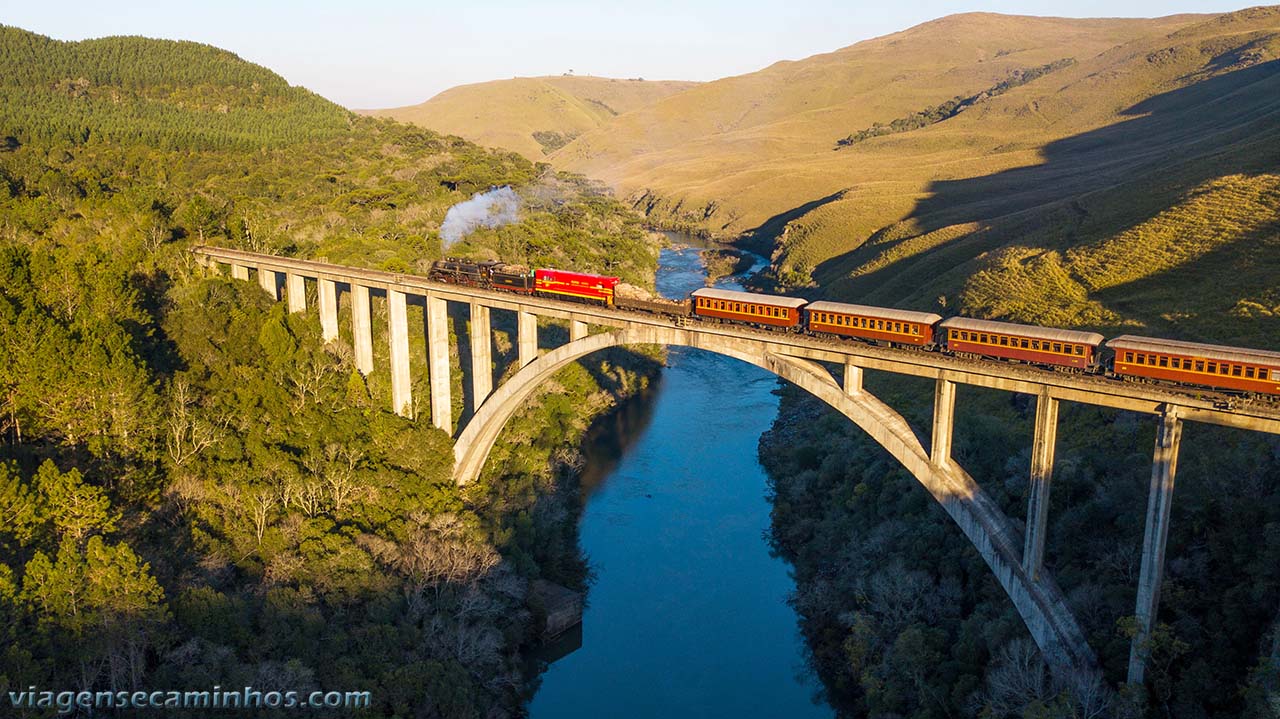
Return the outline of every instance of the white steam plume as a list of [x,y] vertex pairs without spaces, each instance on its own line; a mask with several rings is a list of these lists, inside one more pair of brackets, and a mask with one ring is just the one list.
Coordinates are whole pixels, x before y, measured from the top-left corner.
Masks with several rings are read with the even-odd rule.
[[441,237],[446,248],[479,227],[495,228],[517,220],[521,201],[519,196],[507,185],[482,193],[477,193],[471,199],[458,203],[449,209],[441,226]]

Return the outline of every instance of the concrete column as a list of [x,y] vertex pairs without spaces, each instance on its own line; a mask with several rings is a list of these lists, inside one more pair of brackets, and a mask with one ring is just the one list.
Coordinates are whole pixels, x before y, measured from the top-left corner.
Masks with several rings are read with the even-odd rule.
[[244,280],[249,280],[249,267],[233,263],[231,266],[233,279]]
[[266,291],[273,301],[279,301],[280,298],[277,283],[277,277],[275,272],[270,270],[258,269],[258,281],[263,290]]
[[538,352],[538,328],[536,315],[526,312],[518,311],[518,359],[520,367],[526,366],[537,358]]
[[1167,408],[1161,418],[1156,437],[1152,477],[1150,485],[1136,605],[1137,632],[1132,642],[1128,670],[1128,683],[1137,685],[1143,682],[1149,649],[1146,645],[1156,618],[1161,586],[1181,430],[1181,422],[1173,408]]
[[587,336],[588,327],[587,323],[574,320],[570,320],[570,341],[575,341],[583,338]]
[[471,369],[473,394],[473,414],[492,392],[493,384],[492,343],[490,309],[473,301],[470,305],[470,328],[469,333],[472,365]]
[[863,369],[847,362],[844,366],[843,390],[846,394],[852,396],[861,392],[863,383]]
[[937,465],[945,465],[951,461],[952,432],[955,398],[955,383],[943,377],[939,377],[936,384],[932,434],[931,461]]
[[1032,452],[1023,563],[1024,572],[1034,581],[1042,568],[1046,537],[1049,501],[1056,440],[1058,401],[1050,396],[1046,387],[1037,398],[1035,430]]
[[338,326],[337,290],[335,281],[321,278],[318,281],[318,298],[319,310],[322,327],[323,338],[326,343],[336,340],[339,336]]
[[428,367],[430,384],[432,421],[434,426],[452,435],[452,416],[450,355],[447,308],[447,302],[439,297],[428,295],[426,302]]
[[355,361],[358,370],[366,376],[373,371],[373,360],[370,295],[368,287],[352,284],[352,326]]
[[390,354],[392,387],[392,410],[401,416],[412,417],[412,398],[409,353],[406,297],[404,293],[388,289]]
[[289,313],[304,312],[306,308],[306,297],[304,277],[291,272],[286,274],[286,289]]

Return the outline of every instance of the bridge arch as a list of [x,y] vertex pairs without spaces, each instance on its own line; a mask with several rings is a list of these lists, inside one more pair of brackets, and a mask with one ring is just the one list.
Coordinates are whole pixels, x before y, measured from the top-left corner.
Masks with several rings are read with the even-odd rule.
[[865,389],[847,393],[824,368],[812,361],[771,352],[765,343],[755,340],[693,332],[684,329],[647,326],[589,335],[551,350],[526,365],[488,397],[458,436],[455,445],[455,481],[464,485],[476,480],[503,426],[541,384],[571,362],[608,347],[639,344],[692,347],[732,357],[765,369],[802,388],[849,418],[900,462],[940,504],[982,556],[1011,600],[1050,666],[1057,672],[1097,673],[1097,659],[1056,584],[1046,570],[1030,577],[1022,568],[1020,538],[999,506],[982,492],[980,485],[952,460],[936,463],[903,417]]

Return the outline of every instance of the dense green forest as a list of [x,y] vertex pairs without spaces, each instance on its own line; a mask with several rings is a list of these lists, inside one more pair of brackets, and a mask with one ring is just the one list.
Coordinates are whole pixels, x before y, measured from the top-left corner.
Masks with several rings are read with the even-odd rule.
[[[368,717],[501,717],[517,710],[524,683],[518,652],[537,632],[537,610],[525,599],[529,581],[539,576],[580,588],[587,577],[576,543],[574,496],[559,490],[576,465],[572,447],[592,416],[646,385],[658,365],[645,355],[620,352],[568,369],[512,422],[483,481],[462,491],[451,482],[452,448],[446,433],[390,414],[385,369],[362,378],[344,341],[323,345],[315,316],[289,314],[254,285],[203,274],[186,250],[205,243],[412,272],[442,254],[438,229],[448,207],[494,185],[510,185],[525,199],[520,222],[471,234],[457,250],[520,262],[613,271],[638,284],[651,283],[656,256],[636,218],[599,187],[581,178],[430,131],[354,115],[233,55],[207,46],[130,38],[67,43],[0,27],[0,440],[0,687],[103,690],[254,685],[257,689],[369,690],[375,703]],[[495,317],[500,363],[511,358],[509,330]]]

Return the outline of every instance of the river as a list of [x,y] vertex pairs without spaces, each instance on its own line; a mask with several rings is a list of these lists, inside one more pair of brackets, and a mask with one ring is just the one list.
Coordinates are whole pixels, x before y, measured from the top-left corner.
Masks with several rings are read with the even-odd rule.
[[[688,717],[785,718],[832,717],[832,709],[814,698],[820,686],[807,665],[794,611],[785,602],[794,585],[784,561],[771,555],[765,537],[771,523],[765,473],[757,460],[757,441],[777,413],[776,378],[765,371],[730,358],[688,348],[670,348],[667,367],[655,391],[606,423],[587,446],[588,470],[582,481],[586,499],[580,526],[581,541],[595,574],[583,621],[581,646],[548,667],[528,708],[532,719]],[[663,250],[656,288],[667,297],[680,298],[703,284],[705,273],[697,246]],[[738,289],[731,278],[716,286]]]

